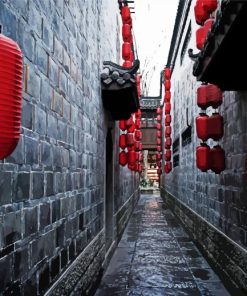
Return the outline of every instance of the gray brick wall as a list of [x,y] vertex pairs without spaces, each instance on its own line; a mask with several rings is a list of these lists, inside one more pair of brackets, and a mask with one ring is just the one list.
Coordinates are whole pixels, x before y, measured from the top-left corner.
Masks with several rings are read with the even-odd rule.
[[[66,269],[87,256],[88,252],[87,247],[92,241],[97,251],[91,252],[92,260],[84,268],[76,281],[64,290],[59,290],[60,295],[74,289],[88,290],[99,272],[104,259],[104,210],[105,174],[105,142],[108,120],[102,106],[99,76],[103,60],[120,61],[120,22],[117,1],[87,0],[5,0],[0,2],[0,22],[3,26],[3,33],[17,41],[23,51],[25,73],[24,77],[23,106],[21,137],[17,148],[11,156],[0,162],[0,293],[19,295],[43,295]],[[125,210],[118,214],[124,203],[128,205],[124,208],[129,214],[134,203],[128,202],[138,188],[138,176],[119,167],[115,158],[115,215],[124,216]],[[114,149],[117,157],[117,142]],[[117,239],[121,232],[116,232]],[[119,132],[115,126],[115,134]],[[84,272],[88,267],[89,273]]]

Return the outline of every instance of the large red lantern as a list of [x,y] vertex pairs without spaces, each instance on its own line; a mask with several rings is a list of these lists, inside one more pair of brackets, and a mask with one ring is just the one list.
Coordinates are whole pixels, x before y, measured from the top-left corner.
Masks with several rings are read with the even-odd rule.
[[18,45],[12,40],[4,35],[0,34],[0,159],[4,159],[12,153],[16,147],[18,143],[20,136],[21,114],[22,85],[22,53]]
[[166,91],[165,94],[165,103],[169,103],[171,99],[171,92],[170,91]]
[[131,53],[131,44],[127,42],[124,42],[122,45],[122,58],[125,60],[130,60],[131,63],[130,57]]
[[211,138],[216,141],[217,141],[223,137],[224,131],[224,127],[223,118],[219,113],[215,113],[211,115],[213,116],[208,117],[208,132],[209,138]]
[[121,9],[122,20],[124,24],[129,23],[130,23],[131,19],[131,15],[130,8],[127,6],[123,6]]
[[171,134],[171,126],[166,126],[165,129],[165,137],[169,137]]
[[127,146],[126,138],[126,134],[123,134],[119,136],[119,147],[123,149],[125,149]]
[[166,149],[170,149],[172,142],[170,137],[167,137],[165,140],[165,147]]
[[164,72],[164,76],[165,80],[169,80],[171,77],[171,69],[169,68],[165,68]]
[[165,126],[169,126],[171,123],[171,114],[170,116],[169,114],[165,116]]
[[141,141],[142,137],[142,132],[140,130],[136,130],[135,133],[135,138],[137,141]]
[[166,80],[165,83],[165,89],[166,91],[170,91],[171,87],[171,81],[170,80]]
[[204,9],[203,5],[202,0],[197,0],[197,2],[194,8],[195,16],[196,21],[198,25],[203,25],[206,20],[210,17],[210,13]]
[[119,153],[119,163],[121,166],[125,166],[127,163],[128,162],[127,153],[126,153],[123,151]]
[[132,125],[128,128],[128,133],[133,133],[135,130],[135,124],[133,121]]
[[127,146],[133,146],[135,143],[134,139],[134,135],[132,133],[128,133],[127,132],[126,137]]
[[129,151],[128,154],[128,164],[133,165],[135,165],[136,161],[136,152],[134,151]]
[[129,24],[123,24],[122,29],[122,35],[124,42],[132,43],[131,42],[131,28]]
[[132,62],[128,61],[130,60],[125,60],[127,61],[124,61],[123,66],[125,68],[131,68],[132,66]]
[[203,27],[199,28],[196,32],[196,40],[197,48],[200,50],[202,50],[203,47],[208,34],[211,29],[212,26],[214,21],[212,20],[214,19],[210,19],[206,21]]
[[196,160],[197,168],[201,170],[203,172],[205,172],[210,169],[210,147],[206,144],[201,144],[201,146],[197,147],[196,152]]
[[208,131],[208,116],[206,114],[202,113],[196,118],[196,129],[198,138],[199,138],[204,141],[205,141],[209,138]]
[[222,103],[222,100],[223,96],[222,92],[218,87],[218,86],[211,84],[206,84],[208,85],[202,84],[197,90],[197,105],[201,108],[205,110],[207,108],[211,106],[214,108],[218,108]]
[[168,114],[170,114],[171,110],[171,104],[170,103],[166,103],[165,106],[165,112],[166,116]]
[[202,0],[201,3],[202,1],[202,5],[203,9],[209,13],[210,13],[214,12],[217,8],[218,2],[217,4],[217,0]]
[[212,148],[210,152],[211,162],[211,170],[217,174],[218,174],[225,170],[225,153],[223,149],[218,145]]
[[171,159],[171,150],[169,149],[170,150],[166,150],[165,153],[165,161],[170,161]]
[[123,131],[127,130],[126,129],[125,122],[124,120],[120,120],[119,123],[119,128]]

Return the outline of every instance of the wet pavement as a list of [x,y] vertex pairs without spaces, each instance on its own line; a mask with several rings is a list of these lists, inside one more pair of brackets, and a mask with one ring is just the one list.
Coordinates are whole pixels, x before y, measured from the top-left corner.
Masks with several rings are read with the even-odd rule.
[[157,195],[142,195],[137,205],[115,253],[95,295],[100,296],[111,296],[115,295],[120,296],[135,296],[139,295],[148,296],[181,295],[206,295],[225,296],[230,295],[224,287],[220,280],[213,270],[212,270],[195,245],[180,225],[170,210],[166,209],[161,198]]

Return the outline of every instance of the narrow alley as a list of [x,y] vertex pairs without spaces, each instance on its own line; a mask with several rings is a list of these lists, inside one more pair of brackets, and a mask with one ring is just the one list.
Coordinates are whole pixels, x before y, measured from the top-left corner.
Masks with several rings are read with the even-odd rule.
[[132,215],[120,242],[106,271],[96,295],[101,296],[117,295],[121,296],[140,295],[144,296],[185,295],[191,296],[208,295],[226,296],[230,295],[224,287],[219,278],[211,268],[188,235],[181,226],[178,220],[170,210],[166,207],[159,194],[157,193],[152,195],[142,194],[140,199]]

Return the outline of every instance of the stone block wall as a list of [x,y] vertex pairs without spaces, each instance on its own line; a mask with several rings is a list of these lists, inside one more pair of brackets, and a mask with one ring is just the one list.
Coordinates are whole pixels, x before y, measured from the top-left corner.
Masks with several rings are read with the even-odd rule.
[[[222,267],[229,265],[225,269],[232,279],[233,269],[238,276],[234,278],[235,283],[247,287],[247,269],[239,271],[238,262],[243,260],[247,253],[247,180],[246,176],[247,144],[247,92],[224,92],[223,105],[218,109],[224,118],[224,138],[219,142],[226,152],[226,170],[219,175],[214,174],[211,170],[203,174],[196,166],[196,147],[201,143],[196,134],[195,119],[200,111],[196,103],[196,89],[200,84],[193,75],[193,62],[188,56],[187,51],[190,47],[197,53],[195,36],[198,26],[196,26],[193,9],[196,1],[185,1],[189,6],[189,12],[178,48],[177,56],[174,66],[172,77],[172,127],[173,131],[172,140],[179,140],[179,163],[170,174],[162,176],[162,193],[166,200],[172,204],[174,209],[178,208],[177,213],[190,230],[192,229],[199,235],[195,236],[212,258],[216,258],[215,263],[222,254]],[[202,242],[200,232],[205,230],[205,222],[213,233],[217,228],[217,240],[208,237],[209,242]],[[190,124],[192,128],[191,140],[183,144],[182,135]],[[233,254],[229,250],[231,245],[239,250],[234,258],[234,263],[228,263]],[[220,240],[224,241],[225,236],[228,237],[229,245],[225,244],[226,249],[220,244]],[[195,222],[185,213],[190,209],[190,215],[196,214]],[[198,217],[200,217],[204,228],[199,227]],[[211,147],[216,142],[208,141]],[[209,109],[206,113],[211,114],[213,110]],[[191,25],[191,35],[187,33]],[[186,35],[190,37],[185,41]]]
[[[0,5],[0,22],[3,26],[3,33],[16,41],[20,46],[24,55],[24,65],[21,136],[18,146],[12,155],[0,163],[0,294],[12,295],[42,295],[50,289],[48,294],[65,295],[73,291],[89,291],[100,273],[105,254],[104,223],[105,195],[105,142],[109,116],[104,112],[101,99],[100,76],[103,60],[120,61],[120,17],[117,1],[101,0],[1,0]],[[118,172],[115,179],[115,215],[125,216],[118,213],[126,202],[132,210],[132,197],[138,195],[138,178],[126,169],[120,169],[116,162],[115,167]],[[117,125],[112,124],[116,134],[119,132]],[[67,269],[74,275],[72,280]],[[121,232],[117,232],[116,241]]]

